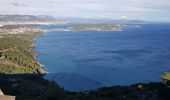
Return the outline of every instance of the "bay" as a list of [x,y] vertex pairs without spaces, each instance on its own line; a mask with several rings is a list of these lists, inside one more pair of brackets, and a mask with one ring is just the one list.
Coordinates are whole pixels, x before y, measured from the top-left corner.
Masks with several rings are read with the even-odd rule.
[[[128,85],[137,83],[141,82],[143,83],[152,82],[156,82],[161,81],[161,74],[164,72],[170,71],[170,24],[154,23],[150,24],[145,24],[141,25],[141,28],[127,28],[120,32],[98,31],[86,31],[82,32],[60,31],[46,32],[43,37],[37,38],[36,45],[37,45],[34,50],[38,52],[38,59],[41,63],[45,65],[45,69],[49,72],[45,77],[47,79],[56,81],[59,85],[63,87],[67,90],[74,91],[89,90],[94,89],[105,86],[122,85]],[[66,28],[74,25],[51,25],[40,27],[43,29],[49,29]]]

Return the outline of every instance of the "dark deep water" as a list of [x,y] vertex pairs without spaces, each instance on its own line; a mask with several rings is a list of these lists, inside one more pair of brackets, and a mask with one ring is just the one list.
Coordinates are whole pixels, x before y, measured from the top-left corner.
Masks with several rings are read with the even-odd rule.
[[[35,50],[39,53],[38,58],[41,63],[45,65],[45,67],[49,73],[49,74],[44,77],[50,80],[55,80],[59,85],[64,87],[65,89],[75,91],[91,89],[96,89],[97,87],[117,85],[129,85],[134,83],[143,82],[152,82],[161,81],[161,74],[166,71],[170,71],[170,24],[146,24],[139,28],[128,28],[121,32],[96,32],[92,31],[84,32],[49,32],[45,33],[44,37],[39,37],[36,42],[37,46]],[[52,29],[68,27],[69,25],[57,25],[55,26],[46,26],[41,28],[48,29]]]

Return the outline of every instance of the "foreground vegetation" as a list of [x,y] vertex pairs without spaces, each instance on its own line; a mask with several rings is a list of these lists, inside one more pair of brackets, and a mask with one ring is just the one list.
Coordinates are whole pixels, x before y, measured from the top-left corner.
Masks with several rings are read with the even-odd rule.
[[[16,96],[16,100],[169,100],[170,96],[170,88],[165,84],[161,82],[155,83],[141,84],[137,84],[129,86],[117,86],[101,88],[93,91],[76,92],[72,92],[66,91],[62,88],[58,86],[55,82],[50,82],[44,79],[43,79],[41,75],[25,75],[21,74],[23,75],[1,75],[0,78],[0,87],[5,94],[12,95]],[[170,81],[170,80],[166,80],[166,81]]]

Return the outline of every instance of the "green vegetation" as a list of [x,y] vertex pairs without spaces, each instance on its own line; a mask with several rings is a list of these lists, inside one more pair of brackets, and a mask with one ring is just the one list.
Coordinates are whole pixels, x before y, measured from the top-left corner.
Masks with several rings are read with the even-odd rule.
[[0,87],[4,93],[8,95],[12,95],[16,96],[16,100],[169,100],[170,96],[170,88],[169,88],[161,82],[155,83],[142,84],[142,83],[129,86],[117,86],[101,88],[93,91],[75,92],[64,91],[64,89],[59,87],[55,82],[50,82],[44,79],[39,75],[5,75],[7,76],[2,75],[1,77],[0,75]]
[[[32,48],[34,45],[34,39],[38,36],[42,34],[42,32],[40,31],[38,31],[33,28],[29,28],[21,26],[3,26],[2,28],[1,26],[1,31],[5,32],[7,33],[0,35],[3,37],[1,38],[0,39],[0,72],[4,74],[21,74],[28,73],[32,74],[39,73],[44,73],[45,71],[44,72],[41,65],[35,58],[36,54],[33,50],[32,52]],[[10,32],[14,30],[12,29],[15,29],[15,33],[18,31],[25,30],[22,32],[27,32],[25,33],[17,34],[13,34]]]
[[115,24],[117,25],[95,25],[83,26],[70,28],[71,31],[121,31],[123,27],[123,25]]
[[163,79],[169,81],[170,81],[170,73],[166,72],[162,75],[162,77]]
[[0,75],[0,87],[3,91],[5,94],[12,95],[16,96],[16,100],[65,100],[66,96],[66,92],[65,94],[64,89],[60,88],[55,82],[50,82],[42,78],[41,75],[33,75],[23,74],[21,75]]
[[162,76],[165,86],[166,84],[169,88],[170,86],[170,73],[165,72]]

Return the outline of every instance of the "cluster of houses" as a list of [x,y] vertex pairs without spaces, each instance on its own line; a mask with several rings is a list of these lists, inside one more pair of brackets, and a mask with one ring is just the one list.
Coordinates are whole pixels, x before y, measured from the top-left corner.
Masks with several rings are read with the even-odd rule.
[[15,96],[4,95],[4,94],[1,90],[0,88],[0,100],[15,100]]
[[30,34],[29,32],[40,32],[40,30],[35,28],[27,27],[17,27],[19,28],[14,28],[10,29],[6,28],[0,28],[0,33],[3,34],[25,34],[29,33]]

